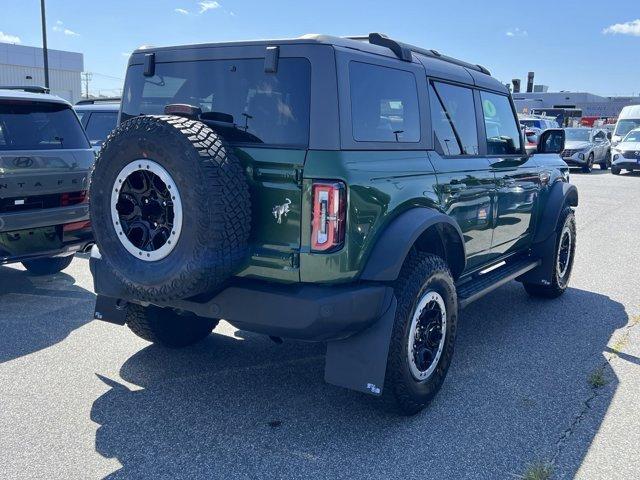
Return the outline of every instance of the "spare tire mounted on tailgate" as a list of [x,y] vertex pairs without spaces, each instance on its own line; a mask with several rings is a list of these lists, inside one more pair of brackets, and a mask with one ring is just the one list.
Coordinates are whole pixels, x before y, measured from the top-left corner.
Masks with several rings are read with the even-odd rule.
[[174,116],[140,116],[121,124],[110,136],[102,149],[92,174],[90,192],[90,210],[96,241],[108,266],[137,299],[153,301],[185,298],[220,287],[242,264],[247,257],[251,217],[248,185],[240,163],[220,136],[202,122]]

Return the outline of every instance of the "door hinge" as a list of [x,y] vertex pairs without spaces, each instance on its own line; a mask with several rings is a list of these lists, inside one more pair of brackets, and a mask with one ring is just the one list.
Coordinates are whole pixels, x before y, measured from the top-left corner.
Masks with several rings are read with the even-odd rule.
[[299,268],[300,266],[300,256],[299,252],[294,252],[296,253],[292,253],[290,258],[291,260],[291,267],[295,269]]
[[295,178],[295,182],[299,185],[301,186],[303,182],[303,169],[301,168],[296,168],[294,171]]

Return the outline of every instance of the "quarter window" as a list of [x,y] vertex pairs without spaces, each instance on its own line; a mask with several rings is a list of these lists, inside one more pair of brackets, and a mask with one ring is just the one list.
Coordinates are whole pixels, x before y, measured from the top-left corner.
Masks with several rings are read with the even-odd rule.
[[444,155],[478,155],[478,140],[473,93],[471,89],[438,82],[433,82],[429,87],[431,113],[436,149]]
[[511,104],[507,96],[485,92],[481,92],[481,96],[487,141],[487,151],[488,155],[508,155],[521,153],[521,147],[520,132],[518,128]]
[[415,78],[412,73],[395,69],[356,62],[351,62],[349,67],[352,122],[353,137],[357,141],[386,142],[418,142],[420,138],[420,126],[417,88]]

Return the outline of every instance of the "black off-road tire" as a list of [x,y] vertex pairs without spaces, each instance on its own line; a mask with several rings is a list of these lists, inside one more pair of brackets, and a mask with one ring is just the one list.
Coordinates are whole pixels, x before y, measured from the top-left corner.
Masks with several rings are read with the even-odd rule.
[[[404,415],[412,415],[421,411],[439,391],[445,379],[453,354],[457,328],[457,297],[454,280],[445,261],[436,255],[421,253],[413,250],[406,260],[394,287],[397,303],[396,315],[390,343],[383,393],[383,399],[389,409]],[[445,302],[447,323],[443,350],[436,367],[431,376],[419,382],[411,373],[408,354],[408,342],[413,314],[419,299],[429,291],[436,291]]]
[[126,323],[133,333],[144,340],[170,348],[181,348],[194,344],[209,336],[219,321],[190,314],[179,314],[172,310],[153,306],[144,307],[136,304],[127,304]]
[[[561,213],[556,230],[557,234],[556,245],[554,252],[553,267],[553,273],[551,281],[548,285],[535,284],[523,282],[523,285],[526,291],[530,296],[551,299],[556,298],[563,294],[567,289],[572,271],[575,256],[576,240],[576,229],[575,216],[573,211],[570,207],[566,206]],[[572,238],[570,249],[569,264],[565,274],[560,277],[556,267],[560,253],[560,249],[562,238],[561,233],[567,225]]]
[[[248,257],[248,242],[251,224],[251,209],[248,183],[241,165],[221,136],[202,122],[175,116],[140,116],[124,122],[110,135],[102,148],[91,175],[90,196],[90,212],[96,240],[104,261],[113,274],[125,287],[133,298],[150,301],[157,301],[184,298],[219,289],[230,276],[241,267]],[[126,165],[141,159],[154,161],[167,171],[174,181],[179,193],[183,212],[182,231],[173,249],[163,258],[153,261],[141,260],[128,251],[119,239],[111,218],[111,197],[118,175]]]
[[73,255],[62,257],[56,257],[36,259],[22,262],[23,265],[29,273],[36,276],[47,275],[58,273],[68,267],[71,263],[74,257]]

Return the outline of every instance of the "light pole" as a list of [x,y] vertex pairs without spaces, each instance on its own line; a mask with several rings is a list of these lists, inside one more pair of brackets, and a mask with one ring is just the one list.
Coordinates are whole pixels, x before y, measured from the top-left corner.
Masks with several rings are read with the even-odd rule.
[[48,57],[47,40],[46,27],[45,4],[45,0],[41,0],[41,20],[42,26],[43,48],[44,74],[45,87],[49,89],[49,78]]

